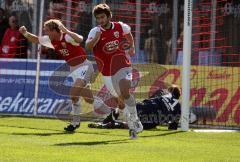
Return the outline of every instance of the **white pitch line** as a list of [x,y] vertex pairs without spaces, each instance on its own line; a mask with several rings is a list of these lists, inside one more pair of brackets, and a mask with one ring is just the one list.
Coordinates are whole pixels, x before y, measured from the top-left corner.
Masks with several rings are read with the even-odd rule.
[[216,129],[196,129],[191,131],[195,132],[208,133],[217,133],[232,132],[240,132],[237,130],[230,130]]

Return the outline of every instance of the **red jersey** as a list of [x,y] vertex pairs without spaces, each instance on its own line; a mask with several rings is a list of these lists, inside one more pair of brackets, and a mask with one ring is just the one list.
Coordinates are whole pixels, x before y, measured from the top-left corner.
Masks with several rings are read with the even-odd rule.
[[107,30],[100,28],[100,29],[102,33],[100,39],[93,49],[94,56],[98,66],[99,71],[105,76],[111,76],[115,74],[116,72],[122,68],[131,66],[131,63],[122,47],[124,46],[124,33],[123,28],[121,23],[117,22],[113,22],[112,24],[112,28]]
[[20,47],[19,46],[21,39],[22,38],[23,40],[23,37],[22,37],[20,32],[18,30],[14,30],[10,28],[9,27],[6,31],[2,40],[1,48],[0,53],[0,57],[5,58],[14,58],[16,56],[17,52]]
[[[58,55],[68,63],[68,65],[73,66],[74,66],[78,65],[82,63],[86,60],[87,56],[86,52],[85,51],[78,43],[74,42],[72,42],[73,40],[70,36],[64,33],[60,41],[51,41],[51,43],[55,50]],[[43,38],[39,40],[42,45],[45,45],[46,43],[46,42],[50,41],[49,37],[44,36],[45,38],[41,37]]]

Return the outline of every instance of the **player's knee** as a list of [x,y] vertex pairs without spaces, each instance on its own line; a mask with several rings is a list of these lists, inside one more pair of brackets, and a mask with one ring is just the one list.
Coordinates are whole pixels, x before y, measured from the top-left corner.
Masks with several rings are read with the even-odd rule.
[[70,91],[70,98],[73,100],[77,100],[74,98],[79,98],[80,94],[80,88],[72,87]]
[[71,99],[73,103],[77,103],[79,101],[79,97],[75,96],[71,96]]
[[85,81],[81,79],[77,79],[74,83],[73,87],[80,88],[82,88],[86,86],[87,85],[86,81]]
[[129,81],[124,79],[125,80],[121,80],[119,84],[121,95],[123,99],[128,99],[130,96],[129,90],[130,88],[130,82]]

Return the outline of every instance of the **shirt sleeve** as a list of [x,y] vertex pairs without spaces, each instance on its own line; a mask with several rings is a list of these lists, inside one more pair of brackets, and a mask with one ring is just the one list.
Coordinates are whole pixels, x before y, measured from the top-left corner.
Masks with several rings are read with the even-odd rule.
[[96,28],[91,29],[88,35],[88,37],[86,41],[86,43],[87,43],[93,39],[98,31],[100,31],[100,28],[98,27],[94,27]]
[[131,27],[128,25],[122,22],[119,22],[119,23],[121,26],[123,30],[123,34],[125,35],[130,33],[131,31]]
[[[79,46],[80,44],[75,41],[70,35],[66,34],[65,37],[66,42],[67,42],[75,46]],[[81,37],[82,37],[82,36],[81,35]]]
[[50,48],[54,49],[54,46],[53,46],[49,37],[49,36],[46,35],[44,36],[39,37],[39,43],[44,46]]

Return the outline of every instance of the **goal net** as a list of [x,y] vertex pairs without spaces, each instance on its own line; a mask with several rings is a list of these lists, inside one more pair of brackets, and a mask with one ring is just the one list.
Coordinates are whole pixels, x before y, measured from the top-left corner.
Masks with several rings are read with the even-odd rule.
[[[240,71],[239,64],[240,66],[239,43],[236,37],[240,34],[235,30],[234,23],[239,22],[234,15],[234,11],[239,4],[235,1],[217,0],[198,0],[193,3],[192,40],[192,57],[191,80],[191,105],[197,108],[194,110],[201,114],[202,118],[198,120],[195,126],[202,127],[216,127],[220,128],[224,127],[235,128],[239,127],[240,89],[239,85],[240,85],[239,79]],[[199,73],[202,75],[194,75]],[[202,109],[206,107],[206,110]]]
[[[239,40],[240,36],[237,27],[240,23],[239,16],[239,9],[240,3],[236,0],[193,0],[192,41],[191,70],[190,99],[190,112],[196,114],[198,120],[189,126],[198,127],[239,128],[240,117],[240,71],[239,67],[240,57],[239,50],[240,44]],[[182,85],[182,77],[183,39],[183,20],[184,0],[106,0],[100,2],[105,2],[111,7],[113,14],[112,21],[121,21],[130,25],[135,42],[136,50],[136,55],[131,58],[134,69],[134,73],[133,77],[138,84],[136,88],[132,89],[138,102],[150,96],[159,89],[165,88],[172,84]],[[64,61],[59,58],[53,50],[41,46],[41,52],[35,48],[28,47],[28,58],[24,59],[15,58],[11,59],[0,58],[0,73],[1,77],[0,82],[0,112],[7,114],[17,114],[32,115],[36,107],[37,116],[62,117],[61,114],[67,114],[71,108],[71,103],[69,95],[70,88],[73,83],[72,77],[66,77],[52,78],[53,74],[60,73],[64,75],[69,72],[69,68]],[[34,23],[29,25],[29,29],[36,34],[39,30],[40,23],[49,19],[54,18],[60,19],[67,28],[79,34],[83,35],[84,39],[82,46],[84,47],[86,39],[91,28],[97,24],[92,16],[92,7],[101,1],[94,0],[45,0],[44,3],[43,13],[41,10],[41,1],[34,4],[29,3],[30,8],[36,9]],[[95,95],[103,99],[105,103],[114,106],[113,102],[102,82],[100,74],[92,86]],[[82,100],[82,117],[93,119],[93,106]],[[40,62],[40,71],[36,71],[37,62],[36,57],[37,52],[41,53]],[[35,94],[36,75],[39,73],[38,95]],[[90,60],[93,60],[91,51],[87,51]],[[40,19],[41,12],[43,18],[42,22]],[[33,104],[37,101],[38,107]],[[19,20],[25,20],[23,17]],[[19,25],[25,25],[24,22]]]

